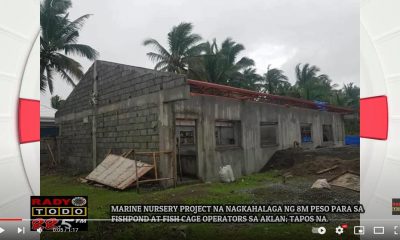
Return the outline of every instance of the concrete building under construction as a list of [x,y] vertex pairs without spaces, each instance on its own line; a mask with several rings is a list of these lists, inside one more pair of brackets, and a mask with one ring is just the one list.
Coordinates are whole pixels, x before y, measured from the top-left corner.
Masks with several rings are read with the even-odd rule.
[[[298,145],[302,147],[313,148],[320,146],[342,146],[344,139],[344,128],[343,115],[351,112],[350,110],[299,99],[267,94],[200,81],[188,80],[185,76],[103,61],[96,61],[90,68],[56,114],[56,122],[59,127],[59,157],[61,162],[80,172],[87,172],[103,160],[111,148],[115,152],[123,152],[133,149],[137,151],[172,151],[179,160],[179,172],[186,176],[200,179],[204,181],[217,181],[220,167],[228,164],[232,166],[235,177],[258,172],[277,150],[289,148]],[[160,176],[168,176],[176,171],[177,165],[166,164],[172,155],[160,156],[157,170]]]

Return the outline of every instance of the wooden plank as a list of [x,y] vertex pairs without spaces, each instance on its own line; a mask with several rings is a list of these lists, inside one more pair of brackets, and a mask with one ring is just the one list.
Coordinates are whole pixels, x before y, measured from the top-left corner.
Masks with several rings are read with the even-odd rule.
[[[138,166],[136,161],[135,163],[135,173],[137,177],[138,175]],[[136,184],[136,188],[138,194],[139,192],[139,179],[137,179]]]
[[174,178],[159,178],[157,179],[140,180],[139,182],[141,183],[150,182],[164,181],[167,180],[171,180]]
[[153,155],[153,153],[155,153],[157,155],[164,154],[168,154],[173,152],[171,151],[160,151],[162,152],[135,152],[135,155]]
[[50,146],[48,142],[46,140],[45,142],[46,144],[50,153],[53,163],[54,166],[58,164],[57,163],[54,156]]
[[338,165],[335,165],[329,168],[318,171],[317,174],[321,174],[335,169],[338,168]]
[[109,149],[105,156],[105,159],[110,153],[111,155],[112,150],[113,149]]
[[156,158],[156,154],[154,151],[153,156],[153,163],[154,169],[155,179],[158,179],[157,166]]
[[144,175],[154,167],[152,165],[125,158],[117,155],[110,154],[85,178],[88,180],[97,182],[111,187],[120,189],[122,190],[129,186],[133,183],[139,178]]
[[131,149],[122,157],[128,158],[128,157],[133,151],[133,149]]

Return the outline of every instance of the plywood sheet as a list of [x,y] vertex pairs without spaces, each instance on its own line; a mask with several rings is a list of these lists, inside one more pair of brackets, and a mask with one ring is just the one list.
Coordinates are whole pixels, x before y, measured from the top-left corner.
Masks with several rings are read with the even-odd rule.
[[[117,155],[109,154],[103,161],[103,162],[96,167],[85,179],[93,181],[115,188],[123,190],[135,182],[139,178],[141,177],[153,168],[152,165],[122,157]],[[138,167],[136,177],[136,163]]]

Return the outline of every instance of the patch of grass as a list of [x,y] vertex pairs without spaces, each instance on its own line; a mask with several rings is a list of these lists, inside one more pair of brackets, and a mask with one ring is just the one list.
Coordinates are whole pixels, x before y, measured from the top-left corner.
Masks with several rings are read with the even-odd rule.
[[225,193],[229,193],[233,191],[247,189],[252,189],[258,187],[263,184],[267,183],[276,182],[280,180],[281,180],[280,176],[277,171],[272,171],[270,172],[260,173],[243,177],[238,179],[236,182],[227,184],[223,183],[218,183],[210,184],[210,191],[212,192]]
[[267,172],[243,177],[232,183],[225,184],[221,183],[187,185],[161,190],[149,191],[143,190],[139,195],[134,188],[123,191],[119,191],[106,188],[102,188],[78,182],[78,177],[72,177],[60,175],[50,175],[41,177],[41,189],[42,195],[84,195],[89,197],[89,218],[108,218],[109,204],[119,204],[160,203],[195,204],[241,204],[251,203],[253,198],[251,190],[268,183],[280,181],[279,173],[275,172]]
[[[118,191],[106,188],[102,188],[79,182],[77,177],[57,175],[41,176],[41,195],[84,195],[89,197],[89,218],[109,218],[109,204],[164,204],[168,203],[183,204],[244,204],[253,203],[255,198],[252,191],[268,184],[283,181],[278,171],[270,171],[240,178],[236,182],[227,184],[218,183],[186,185],[168,189],[151,191],[144,189],[139,195],[134,188],[123,191]],[[118,224],[106,222],[90,222],[88,232],[74,233],[43,233],[41,239],[142,239],[166,240],[171,239],[186,239],[203,240],[217,239],[228,240],[235,239],[240,240],[255,239],[335,239],[334,224],[331,224],[327,234],[323,238],[319,235],[311,234],[312,224],[186,224],[182,225],[172,224]]]

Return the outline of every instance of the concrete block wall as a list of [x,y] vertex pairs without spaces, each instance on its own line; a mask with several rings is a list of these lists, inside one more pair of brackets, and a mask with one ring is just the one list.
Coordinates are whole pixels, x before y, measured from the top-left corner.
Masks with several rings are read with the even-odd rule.
[[99,82],[98,88],[99,94],[99,107],[145,95],[158,92],[162,90],[178,87],[186,84],[186,80],[184,76],[142,68],[102,61],[97,61],[97,70]]
[[[121,153],[133,148],[137,151],[170,151],[175,149],[175,118],[190,118],[196,120],[198,159],[197,163],[198,171],[198,177],[204,181],[217,180],[219,167],[228,164],[232,166],[237,177],[246,174],[257,172],[270,158],[276,150],[292,147],[294,141],[300,142],[300,123],[312,123],[313,147],[322,145],[322,124],[332,124],[334,135],[334,145],[343,145],[344,129],[342,116],[338,114],[298,108],[246,101],[240,101],[228,98],[209,96],[190,96],[189,87],[184,76],[102,61],[96,61],[96,68],[91,67],[70,95],[63,106],[56,114],[56,121],[60,129],[60,156],[61,162],[67,165],[76,172],[89,172],[92,168],[92,127],[93,107],[90,103],[93,86],[93,76],[96,69],[98,79],[98,102],[96,118],[96,123],[97,164],[102,161],[110,148],[115,153]],[[239,147],[216,149],[215,136],[215,120],[225,120],[240,121],[241,127],[241,143]],[[278,122],[278,144],[274,146],[260,147],[260,122]],[[163,155],[159,167],[160,177],[168,177],[173,170],[167,163],[167,157]]]
[[56,116],[63,116],[67,114],[74,113],[78,113],[84,110],[91,109],[89,104],[93,86],[93,66],[88,69],[88,70],[68,97],[62,107],[57,111]]
[[[96,61],[96,68],[98,83],[98,101],[96,119],[97,164],[101,162],[110,149],[115,153],[121,153],[133,149],[137,151],[162,151],[171,145],[160,146],[160,137],[159,130],[161,125],[160,116],[160,109],[164,102],[175,101],[185,98],[189,93],[185,77],[180,75],[103,61]],[[61,162],[80,172],[89,172],[92,168],[92,125],[93,107],[90,103],[93,87],[94,65],[88,71],[67,99],[64,105],[56,114],[56,121],[60,128],[60,156]]]
[[91,166],[91,161],[92,157],[91,152],[91,139],[92,141],[91,132],[91,126],[83,122],[82,119],[71,119],[73,120],[63,121],[60,125],[60,136],[59,140],[60,148],[59,157],[61,164],[67,165],[71,171],[79,173],[87,171]]
[[159,147],[158,126],[158,105],[153,103],[140,106],[130,107],[107,112],[97,115],[97,151],[98,153],[97,160],[99,164],[111,148],[114,153],[120,153],[128,151],[130,149],[135,149],[135,151],[158,151]]

